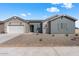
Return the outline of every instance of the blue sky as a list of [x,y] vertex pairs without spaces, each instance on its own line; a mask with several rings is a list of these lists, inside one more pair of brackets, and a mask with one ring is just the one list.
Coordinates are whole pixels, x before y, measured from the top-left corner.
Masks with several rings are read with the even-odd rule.
[[[42,20],[50,16],[52,16],[56,14],[66,14],[74,17],[78,19],[79,19],[79,10],[78,6],[79,8],[79,3],[60,3],[62,4],[56,3],[0,3],[0,20],[4,20],[12,16],[18,16],[25,19],[41,20]],[[78,24],[79,22],[77,22],[77,28],[79,25]]]

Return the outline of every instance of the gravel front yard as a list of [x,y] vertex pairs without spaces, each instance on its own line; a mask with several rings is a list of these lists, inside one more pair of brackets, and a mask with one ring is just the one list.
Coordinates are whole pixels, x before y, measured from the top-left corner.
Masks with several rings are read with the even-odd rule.
[[[1,35],[0,36],[1,39],[0,40],[2,40],[0,44],[0,56],[79,56],[79,39],[75,40],[71,40],[73,37],[73,35],[71,35],[67,36],[63,34],[64,35],[55,35],[41,34],[38,35],[34,34],[28,34],[24,33],[26,34],[22,34],[15,36],[17,35],[12,34],[14,35],[9,34]],[[12,35],[12,39],[10,39],[10,35],[11,37]],[[9,39],[7,39],[8,37]]]
[[73,37],[73,35],[66,36],[65,34],[60,35],[59,33],[59,35],[55,35],[43,34],[35,35],[37,34],[28,34],[24,33],[26,34],[22,34],[10,40],[8,40],[4,42],[1,44],[0,45],[2,47],[48,47],[61,46],[79,46],[79,39],[75,40],[71,40]]

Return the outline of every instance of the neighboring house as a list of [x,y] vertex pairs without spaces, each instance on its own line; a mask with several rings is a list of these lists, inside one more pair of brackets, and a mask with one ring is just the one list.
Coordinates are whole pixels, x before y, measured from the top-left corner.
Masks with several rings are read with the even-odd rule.
[[65,33],[70,34],[75,33],[75,21],[78,20],[70,16],[66,15],[56,15],[51,17],[50,17],[44,20],[26,20],[16,16],[14,16],[5,20],[3,23],[4,27],[3,25],[4,31],[6,33],[23,33],[36,32],[44,33],[51,34],[67,34]]
[[4,22],[2,21],[0,21],[0,33],[4,33]]

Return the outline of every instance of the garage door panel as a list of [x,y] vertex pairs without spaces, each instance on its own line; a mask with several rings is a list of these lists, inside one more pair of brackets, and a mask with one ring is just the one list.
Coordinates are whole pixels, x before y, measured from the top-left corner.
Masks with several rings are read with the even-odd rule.
[[24,33],[24,26],[7,26],[7,33]]

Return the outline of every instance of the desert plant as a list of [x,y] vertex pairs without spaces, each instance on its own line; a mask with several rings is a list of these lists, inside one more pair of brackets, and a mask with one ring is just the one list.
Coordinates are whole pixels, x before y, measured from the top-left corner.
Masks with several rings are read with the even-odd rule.
[[42,41],[42,39],[39,39],[39,41]]
[[71,40],[75,41],[77,39],[75,37],[72,39]]
[[52,34],[53,37],[56,35]]
[[65,36],[68,37],[70,35],[66,34]]
[[78,34],[75,34],[75,36],[78,36]]

